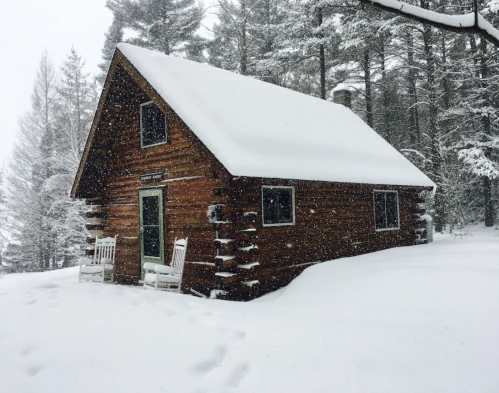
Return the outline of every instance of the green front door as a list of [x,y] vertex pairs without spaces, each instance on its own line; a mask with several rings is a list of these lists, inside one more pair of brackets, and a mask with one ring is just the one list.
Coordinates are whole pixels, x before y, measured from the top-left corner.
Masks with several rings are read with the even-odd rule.
[[160,189],[139,190],[140,226],[141,252],[141,263],[152,262],[164,264],[163,210],[163,191]]

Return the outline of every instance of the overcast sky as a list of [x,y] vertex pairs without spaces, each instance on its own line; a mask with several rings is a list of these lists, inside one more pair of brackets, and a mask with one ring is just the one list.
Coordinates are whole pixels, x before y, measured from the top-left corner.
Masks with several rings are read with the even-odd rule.
[[18,127],[18,118],[29,109],[32,86],[41,54],[45,48],[55,66],[58,67],[73,45],[87,63],[87,71],[95,74],[100,59],[105,33],[112,19],[111,13],[105,6],[105,0],[16,0],[2,4],[2,12],[0,20],[0,169],[7,164]]

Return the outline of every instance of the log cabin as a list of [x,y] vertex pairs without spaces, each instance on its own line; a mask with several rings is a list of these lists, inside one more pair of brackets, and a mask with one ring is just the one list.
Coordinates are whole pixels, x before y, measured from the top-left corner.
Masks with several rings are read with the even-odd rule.
[[227,299],[245,300],[264,294],[287,284],[307,267],[320,262],[398,246],[408,246],[425,242],[424,196],[436,186],[431,180],[345,106],[309,96],[261,81],[210,66],[126,44],[119,44],[115,51],[71,192],[74,198],[85,199],[90,208],[88,214],[89,254],[96,236],[118,236],[114,277],[117,282],[135,284],[141,282],[142,266],[145,262],[168,264],[175,238],[189,237],[182,284],[182,292]]

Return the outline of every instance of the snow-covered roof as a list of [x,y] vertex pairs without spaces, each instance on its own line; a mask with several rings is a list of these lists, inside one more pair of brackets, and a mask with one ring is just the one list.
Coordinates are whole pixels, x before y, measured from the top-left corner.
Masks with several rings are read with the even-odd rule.
[[169,105],[233,176],[241,176],[378,184],[424,186],[435,186],[432,181],[351,111],[343,106],[326,101],[208,65],[187,60],[123,43],[118,45],[118,49]]

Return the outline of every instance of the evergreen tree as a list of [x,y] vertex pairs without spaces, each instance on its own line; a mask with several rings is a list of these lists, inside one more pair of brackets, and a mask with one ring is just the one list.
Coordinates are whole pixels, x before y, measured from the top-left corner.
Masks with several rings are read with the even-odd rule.
[[[5,194],[4,186],[4,182],[3,171],[0,171],[0,256],[2,252],[7,241],[7,208],[6,204],[7,202]],[[0,259],[1,262],[1,256]]]
[[225,0],[220,0],[218,6],[218,10],[217,14],[219,21],[213,28],[214,34],[214,38],[209,47],[209,62],[215,66],[243,74],[248,74],[248,58],[251,42],[248,36],[248,13],[249,9],[248,0],[241,0],[237,2],[238,3]]
[[107,32],[105,36],[105,40],[104,45],[102,51],[102,61],[99,65],[100,72],[97,77],[97,79],[101,85],[104,84],[105,78],[113,56],[116,45],[123,40],[124,20],[121,14],[118,9],[113,16],[113,21]]
[[283,84],[282,78],[284,74],[281,66],[274,56],[279,47],[280,33],[286,16],[288,0],[240,0],[236,2],[221,0],[218,4],[218,9],[217,13],[219,21],[214,27],[214,38],[210,44],[208,50],[210,64],[246,75],[253,75],[263,80],[277,84]]
[[497,92],[499,88],[499,78],[497,58],[494,54],[494,49],[489,48],[484,40],[477,42],[475,37],[470,37],[469,44],[465,52],[468,56],[463,56],[454,72],[462,87],[455,93],[456,99],[455,106],[449,108],[446,114],[446,120],[452,127],[453,135],[458,135],[445,143],[457,157],[462,165],[461,170],[466,172],[469,176],[468,181],[475,184],[473,195],[479,196],[473,200],[473,209],[476,213],[471,215],[475,219],[482,218],[487,226],[491,226],[495,223],[496,211],[494,190],[499,174],[499,121]]
[[289,5],[287,14],[280,27],[278,36],[280,43],[273,59],[286,70],[285,85],[294,89],[326,99],[329,91],[328,71],[334,61],[338,56],[338,44],[339,40],[334,22],[334,15],[329,2],[320,0],[296,0]]
[[144,47],[152,48],[168,54],[176,52],[185,52],[189,44],[196,39],[195,32],[199,29],[203,15],[203,9],[193,0],[109,0],[107,6],[112,10],[117,24],[120,23],[120,33],[125,26],[135,34],[128,41]]
[[84,64],[80,56],[72,49],[61,69],[61,80],[57,81],[54,69],[49,62],[46,53],[42,58],[36,80],[32,100],[32,108],[20,122],[20,132],[14,151],[8,186],[9,229],[13,239],[11,250],[19,246],[21,265],[29,269],[42,269],[55,268],[61,263],[67,266],[74,262],[76,256],[80,253],[85,240],[84,213],[84,205],[82,201],[72,201],[69,197],[69,191],[80,159],[95,107],[96,99],[95,87],[83,70]]
[[41,59],[32,96],[32,105],[30,111],[21,119],[19,136],[14,149],[8,187],[8,200],[10,232],[15,242],[22,245],[22,259],[33,268],[48,268],[53,261],[54,241],[54,232],[50,225],[47,213],[49,208],[44,183],[53,173],[53,133],[56,87],[55,72],[45,52]]
[[69,199],[69,192],[81,157],[96,105],[96,91],[95,86],[91,81],[89,75],[84,72],[84,62],[73,47],[68,55],[61,68],[61,79],[58,85],[57,106],[55,133],[56,138],[55,149],[57,160],[54,167],[56,172],[46,181],[46,187],[50,192],[51,197],[50,214],[53,226],[57,233],[57,245],[59,257],[62,258],[64,267],[70,265],[81,252],[81,248],[85,240],[85,206],[82,201]]

